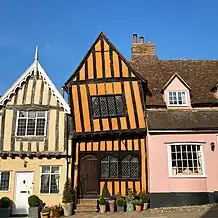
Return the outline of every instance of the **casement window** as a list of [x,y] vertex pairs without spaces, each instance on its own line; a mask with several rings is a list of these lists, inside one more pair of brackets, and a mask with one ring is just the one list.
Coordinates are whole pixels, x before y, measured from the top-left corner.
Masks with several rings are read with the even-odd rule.
[[0,191],[8,191],[9,189],[10,172],[11,171],[0,171]]
[[58,166],[41,166],[41,178],[40,193],[52,194],[53,193],[59,193],[60,181],[60,167]]
[[203,159],[203,151],[202,146],[201,144],[187,143],[185,144],[175,144],[169,145],[169,158],[170,176],[203,176],[204,174]]
[[120,159],[116,157],[109,155],[101,159],[101,178],[138,178],[139,176],[139,162],[137,157],[132,157],[134,156],[129,155]]
[[122,164],[122,177],[125,178],[137,178],[139,173],[138,172],[138,158],[134,157],[130,155],[127,155],[129,156],[123,158],[121,162]]
[[91,96],[91,102],[93,118],[108,117],[117,117],[124,116],[125,114],[124,104],[124,100],[122,95],[103,95],[101,96]]
[[187,92],[185,91],[169,91],[168,94],[168,105],[173,106],[187,106]]
[[46,135],[46,129],[47,115],[47,111],[18,111],[17,120],[17,124],[16,135],[19,136],[42,136]]

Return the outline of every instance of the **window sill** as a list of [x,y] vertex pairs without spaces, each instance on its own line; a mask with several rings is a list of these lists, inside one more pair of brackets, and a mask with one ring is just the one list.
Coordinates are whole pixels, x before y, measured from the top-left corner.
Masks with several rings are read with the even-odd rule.
[[135,180],[139,181],[141,179],[139,178],[100,178],[101,181],[106,181],[104,180],[109,181],[109,180],[114,181],[118,181],[116,180],[123,181],[127,181],[125,180],[132,181],[137,181]]
[[50,196],[51,195],[56,196],[57,195],[61,195],[61,193],[39,193],[39,195],[43,195],[44,196],[49,195]]
[[201,178],[207,178],[207,176],[203,175],[198,175],[200,176],[196,175],[191,176],[193,175],[180,175],[178,176],[169,176],[169,178],[173,178],[173,179],[178,178],[182,179],[180,178],[196,178],[194,179]]
[[9,192],[11,191],[9,190],[5,191],[7,190],[3,191],[5,190],[0,190],[0,193],[4,193]]
[[48,137],[46,136],[15,136],[15,140],[18,141],[43,141]]

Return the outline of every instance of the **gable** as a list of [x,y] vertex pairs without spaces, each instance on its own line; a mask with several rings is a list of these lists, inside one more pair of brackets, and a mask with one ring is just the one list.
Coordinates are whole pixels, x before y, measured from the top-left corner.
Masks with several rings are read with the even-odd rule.
[[81,63],[74,73],[65,84],[66,85],[70,86],[73,82],[77,81],[94,80],[105,80],[113,78],[129,78],[127,77],[139,79],[145,81],[137,72],[132,69],[128,62],[120,53],[115,47],[106,37],[102,32],[94,43]]
[[52,82],[49,78],[40,64],[36,59],[33,64],[21,75],[11,88],[6,91],[0,99],[0,106],[13,105],[29,105],[33,104],[38,105],[59,106],[64,109],[65,113],[70,113],[70,108],[69,106],[58,91]]

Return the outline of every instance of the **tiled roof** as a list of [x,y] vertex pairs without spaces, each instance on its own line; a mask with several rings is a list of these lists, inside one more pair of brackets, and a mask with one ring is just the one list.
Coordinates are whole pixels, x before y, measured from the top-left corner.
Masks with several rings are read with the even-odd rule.
[[152,95],[150,100],[149,105],[153,105],[161,106],[165,105],[161,92],[161,91],[164,86],[170,79],[174,74],[178,74],[191,89],[191,104],[214,103],[218,103],[218,101],[215,97],[211,90],[218,82],[218,61],[208,60],[160,60],[155,56],[148,57],[141,57],[131,62],[133,68],[141,74],[144,78],[148,80],[148,87]]
[[151,130],[218,130],[218,110],[196,110],[192,109],[182,110],[159,110],[151,109],[147,111],[148,125],[148,129]]

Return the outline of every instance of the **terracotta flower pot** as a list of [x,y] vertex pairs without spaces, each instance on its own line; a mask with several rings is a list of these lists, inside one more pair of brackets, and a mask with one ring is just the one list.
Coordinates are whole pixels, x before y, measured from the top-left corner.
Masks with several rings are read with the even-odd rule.
[[115,200],[110,200],[108,201],[109,203],[110,212],[114,212],[115,210]]
[[141,212],[142,208],[142,205],[135,205],[136,209],[137,212]]
[[54,211],[54,218],[56,218],[60,217],[61,211],[57,209],[57,210]]
[[106,213],[106,205],[99,205],[100,207],[100,213]]
[[53,218],[54,216],[54,211],[52,210],[50,210],[49,218]]
[[41,218],[49,218],[49,213],[47,214],[41,214]]

